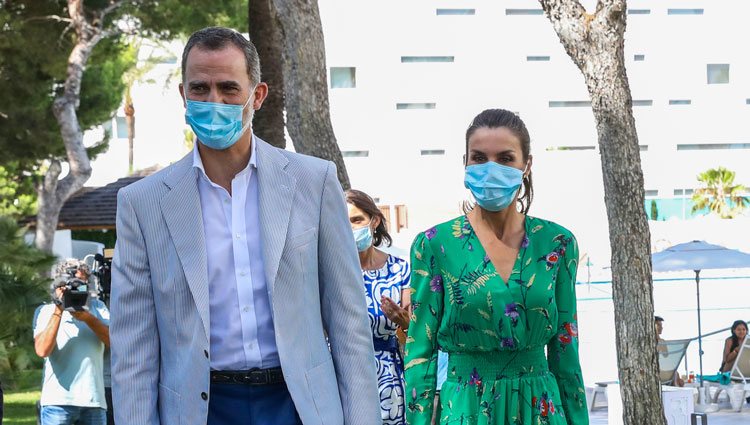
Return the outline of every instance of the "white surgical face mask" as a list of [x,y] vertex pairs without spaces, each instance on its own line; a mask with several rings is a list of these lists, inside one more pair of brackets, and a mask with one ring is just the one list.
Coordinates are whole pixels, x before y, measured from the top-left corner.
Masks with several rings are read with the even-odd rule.
[[354,237],[356,242],[357,248],[360,253],[366,250],[372,245],[373,239],[373,235],[369,225],[353,230]]

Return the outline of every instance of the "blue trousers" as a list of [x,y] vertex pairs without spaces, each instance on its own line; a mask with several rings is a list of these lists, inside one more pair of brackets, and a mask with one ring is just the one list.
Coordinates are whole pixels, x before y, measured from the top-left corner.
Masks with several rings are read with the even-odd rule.
[[65,406],[51,405],[47,405],[41,407],[41,425],[106,425],[106,409],[91,407]]
[[212,383],[210,389],[209,411],[207,425],[302,425],[291,397],[285,384],[254,386],[238,384],[222,384]]

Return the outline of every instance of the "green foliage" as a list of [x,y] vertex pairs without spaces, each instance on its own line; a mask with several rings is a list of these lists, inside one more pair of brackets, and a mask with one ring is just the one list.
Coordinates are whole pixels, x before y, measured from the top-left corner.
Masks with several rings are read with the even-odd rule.
[[[12,161],[22,165],[21,171],[27,171],[38,166],[41,160],[52,158],[64,158],[65,151],[58,125],[52,111],[54,96],[61,91],[66,74],[67,58],[74,44],[74,35],[65,29],[67,24],[38,18],[49,15],[64,15],[64,2],[45,0],[27,0],[3,3],[0,12],[0,69],[0,97],[3,101],[0,111],[0,147],[4,154],[0,161],[0,166]],[[84,131],[112,118],[121,101],[121,93],[125,89],[121,75],[135,64],[135,55],[128,52],[128,45],[123,37],[111,37],[101,41],[94,49],[81,83],[80,105],[78,111],[79,123]],[[106,149],[106,139],[89,151],[89,155],[96,155]]]
[[748,205],[748,197],[744,196],[745,186],[740,184],[734,184],[735,172],[729,170],[723,167],[719,167],[715,169],[710,169],[698,175],[697,179],[703,186],[695,190],[692,199],[695,204],[692,209],[692,213],[707,208],[710,212],[718,215],[722,218],[733,218],[741,214]]
[[650,218],[655,221],[658,220],[658,207],[656,202],[657,201],[652,199],[650,205]]
[[116,230],[73,230],[71,233],[72,239],[96,242],[104,244],[105,248],[114,248],[116,240]]
[[6,216],[16,220],[36,213],[36,194],[34,184],[37,177],[36,170],[32,169],[31,171],[22,171],[23,167],[19,167],[18,163],[12,162],[4,166],[0,166],[0,216]]
[[97,45],[92,54],[81,84],[81,107],[79,111],[79,120],[83,128],[89,129],[111,119],[122,100],[122,94],[125,88],[125,83],[121,76],[136,65],[136,53],[129,45],[124,37],[104,39]]
[[16,370],[28,367],[35,359],[28,353],[33,344],[31,330],[33,315],[36,307],[49,299],[48,279],[43,276],[51,267],[55,258],[25,243],[22,230],[17,227],[15,221],[6,217],[0,217],[0,321],[3,325],[0,331],[0,344],[4,345],[0,353],[0,371],[3,366]]
[[173,39],[180,36],[188,35],[203,27],[214,26],[222,26],[236,29],[241,32],[247,32],[248,20],[248,0],[214,0],[209,2],[204,0],[162,0],[158,1],[144,1],[140,5],[123,8],[123,12],[130,14],[141,22],[141,36],[145,38]]

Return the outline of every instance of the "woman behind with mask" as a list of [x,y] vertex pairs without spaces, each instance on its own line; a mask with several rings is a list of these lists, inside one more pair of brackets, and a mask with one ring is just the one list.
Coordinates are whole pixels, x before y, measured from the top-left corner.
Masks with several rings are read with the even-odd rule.
[[349,212],[349,217],[358,251],[364,280],[364,288],[366,296],[376,358],[381,409],[383,425],[405,425],[403,363],[396,333],[398,327],[405,333],[409,325],[410,283],[410,272],[408,263],[402,259],[375,248],[384,242],[391,246],[392,239],[387,230],[384,216],[370,196],[358,190],[347,190],[346,196]]
[[578,353],[575,284],[578,255],[576,240],[568,230],[554,223],[527,215],[532,199],[530,138],[524,123],[513,112],[495,109],[484,111],[474,118],[466,133],[465,184],[476,200],[476,206],[466,206],[464,215],[436,226],[418,235],[412,246],[413,289],[413,314],[406,346],[407,419],[410,425],[428,425],[433,411],[438,347],[449,353],[448,376],[440,391],[440,424],[504,424],[585,425],[589,423]]

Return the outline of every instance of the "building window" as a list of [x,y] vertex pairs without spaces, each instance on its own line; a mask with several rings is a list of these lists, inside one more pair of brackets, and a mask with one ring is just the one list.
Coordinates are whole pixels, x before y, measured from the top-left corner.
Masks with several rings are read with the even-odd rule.
[[588,101],[549,101],[548,103],[549,107],[590,107],[592,102]]
[[526,60],[530,62],[535,61],[550,61],[550,56],[528,56],[527,55]]
[[707,64],[707,84],[729,84],[729,64]]
[[746,104],[749,105],[750,105],[750,98],[747,98],[746,100]]
[[419,109],[436,109],[436,103],[396,103],[396,110]]
[[[378,209],[380,210],[383,215],[385,219],[386,230],[390,233],[391,231],[390,209],[390,205],[378,205]],[[376,198],[378,199],[378,200],[374,202],[379,202],[379,198]]]
[[645,59],[645,55],[643,54],[635,54],[634,57],[634,61],[644,61]]
[[639,145],[639,151],[643,152],[648,151],[648,145]]
[[120,139],[128,139],[128,131],[126,117],[122,116],[117,116],[116,119],[116,123],[117,137]]
[[669,105],[691,105],[691,100],[687,99],[671,99],[673,100],[669,100]]
[[442,149],[424,149],[420,151],[420,155],[425,156],[444,155],[446,150]]
[[404,229],[408,228],[408,214],[406,205],[395,205],[396,224],[395,229],[397,233]]
[[436,9],[436,16],[445,16],[466,15],[475,15],[476,9],[454,9]]
[[506,8],[505,10],[505,14],[508,15],[543,15],[543,10],[541,9],[516,9]]
[[750,149],[750,143],[715,143],[711,144],[677,144],[677,151],[694,150],[723,150],[746,149]]
[[401,63],[435,63],[454,62],[454,56],[401,56]]
[[[548,104],[549,107],[591,107],[591,101],[549,101]],[[633,100],[633,106],[652,106],[654,100]]]
[[674,196],[692,196],[693,192],[693,189],[674,189],[673,192]]
[[363,150],[352,150],[350,151],[342,151],[342,156],[345,157],[369,157],[369,151]]
[[651,10],[649,9],[628,9],[628,14],[633,15],[647,15],[651,13]]
[[352,67],[330,67],[331,83],[331,88],[356,88],[356,68]]
[[645,196],[648,197],[654,197],[658,196],[658,190],[645,190]]
[[594,146],[557,146],[555,147],[549,147],[545,150],[549,151],[553,151],[557,150],[562,151],[579,151],[594,150],[597,148]]
[[670,15],[703,15],[704,11],[704,9],[696,9],[678,8],[674,8],[672,9],[668,9],[667,14]]

